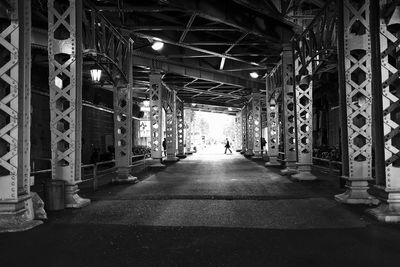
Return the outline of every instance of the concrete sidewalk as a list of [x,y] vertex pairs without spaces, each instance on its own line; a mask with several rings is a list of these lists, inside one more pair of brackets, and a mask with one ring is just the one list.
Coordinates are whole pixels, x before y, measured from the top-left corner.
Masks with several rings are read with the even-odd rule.
[[[278,170],[267,169],[260,164],[244,158],[240,154],[224,155],[217,154],[205,155],[195,154],[131,186],[124,185],[103,187],[97,192],[83,191],[83,195],[92,199],[92,205],[79,210],[67,210],[49,214],[49,222],[28,232],[4,234],[0,235],[1,266],[23,266],[27,265],[54,266],[346,266],[396,266],[398,262],[398,250],[395,245],[400,241],[400,225],[383,225],[366,216],[363,211],[368,206],[346,206],[335,202],[333,196],[341,191],[337,178],[323,175],[319,181],[302,183],[294,182],[278,174]],[[23,251],[25,257],[17,256]]]

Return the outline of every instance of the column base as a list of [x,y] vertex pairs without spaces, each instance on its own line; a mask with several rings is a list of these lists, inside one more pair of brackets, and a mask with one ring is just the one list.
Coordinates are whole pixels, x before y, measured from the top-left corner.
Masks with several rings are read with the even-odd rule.
[[135,184],[139,182],[138,178],[131,175],[130,175],[126,177],[117,177],[113,179],[112,180],[112,184],[118,184],[116,185],[125,184]]
[[369,181],[364,180],[360,181],[354,180],[350,180],[347,177],[347,181],[346,185],[347,189],[344,193],[336,195],[335,196],[335,200],[341,203],[350,204],[362,204],[375,205],[379,204],[379,200],[373,196],[368,193],[367,190],[369,189],[368,182]]
[[252,159],[263,159],[262,153],[257,151],[256,150],[253,154]]
[[87,206],[91,203],[90,199],[83,198],[78,195],[79,189],[77,185],[70,185],[66,184],[65,189],[65,207],[68,208],[81,208]]
[[298,173],[291,176],[294,180],[301,181],[313,181],[318,179],[318,177],[311,173],[311,164],[307,163],[297,163],[297,169]]
[[154,159],[154,160],[151,164],[150,166],[149,164],[149,168],[154,169],[161,169],[166,167],[166,165],[162,164],[161,160],[163,159]]
[[121,167],[117,167],[117,177],[112,179],[112,184],[134,184],[139,182],[138,178],[131,175],[131,167],[125,167],[119,166]]
[[33,228],[43,223],[42,221],[38,220],[34,220],[34,213],[32,199],[30,195],[26,195],[21,197],[15,202],[6,202],[4,201],[0,202],[0,233],[7,232],[12,232],[25,231]]
[[171,157],[167,156],[167,158],[163,161],[168,162],[175,162],[179,161],[179,158],[174,156]]
[[181,159],[183,159],[187,157],[185,154],[177,154],[177,157]]
[[318,179],[318,177],[313,174],[309,171],[299,171],[298,173],[291,176],[292,179],[299,181],[314,181]]
[[281,164],[278,160],[277,162],[278,157],[276,156],[269,156],[269,161],[265,163],[265,167],[280,167],[281,165]]
[[400,191],[394,191],[386,192],[386,187],[376,186],[371,188],[370,192],[374,195],[381,200],[381,204],[375,208],[366,210],[366,213],[373,216],[378,220],[382,222],[389,223],[400,223]]
[[253,151],[252,150],[248,150],[243,154],[246,156],[250,157],[254,155]]
[[286,167],[280,171],[280,174],[283,175],[290,175],[297,174],[298,172],[296,168],[292,167]]

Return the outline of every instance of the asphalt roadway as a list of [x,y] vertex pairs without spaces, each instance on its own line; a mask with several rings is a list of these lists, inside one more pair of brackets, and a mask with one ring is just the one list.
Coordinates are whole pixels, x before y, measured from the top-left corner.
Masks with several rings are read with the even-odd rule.
[[84,191],[80,194],[92,199],[91,206],[76,210],[71,209],[49,213],[49,219],[44,224],[26,232],[0,234],[0,266],[208,266],[400,266],[400,225],[379,223],[365,214],[364,210],[371,207],[362,205],[350,206],[337,203],[333,198],[334,194],[341,193],[338,178],[327,175],[320,175],[320,180],[311,182],[296,182],[279,175],[277,169],[266,169],[261,162],[254,162],[237,153],[227,155],[221,154],[195,154],[153,174],[142,177],[140,183],[133,185],[103,186],[96,192]]

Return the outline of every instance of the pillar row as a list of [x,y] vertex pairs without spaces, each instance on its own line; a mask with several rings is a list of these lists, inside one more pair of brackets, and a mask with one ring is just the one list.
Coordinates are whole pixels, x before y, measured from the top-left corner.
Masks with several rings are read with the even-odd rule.
[[[52,163],[52,179],[65,181],[65,203],[66,207],[77,208],[85,206],[89,204],[90,200],[82,198],[78,195],[78,184],[81,180],[81,142],[82,120],[82,12],[82,1],[69,1],[66,8],[59,12],[56,6],[63,6],[66,1],[52,0],[48,0],[48,21],[49,31],[48,38],[50,103],[50,120]],[[67,39],[58,39],[59,36],[67,36]],[[67,27],[60,27],[63,25],[67,25]]]
[[253,116],[252,123],[253,123],[252,127],[253,131],[249,134],[252,134],[253,148],[253,158],[262,158],[261,145],[261,134],[262,130],[261,123],[261,96],[259,90],[253,89],[252,96],[252,112]]
[[235,144],[236,150],[237,152],[241,151],[242,145],[242,119],[241,112],[237,112],[235,118]]

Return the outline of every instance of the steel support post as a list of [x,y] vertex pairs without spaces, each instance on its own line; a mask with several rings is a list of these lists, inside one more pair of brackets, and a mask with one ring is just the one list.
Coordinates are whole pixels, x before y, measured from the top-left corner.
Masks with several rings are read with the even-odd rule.
[[0,117],[0,164],[2,171],[0,178],[0,232],[10,232],[27,230],[41,224],[41,221],[34,220],[34,214],[30,189],[30,146],[31,72],[31,49],[30,45],[31,35],[31,0],[10,0],[6,1],[9,6],[9,10],[3,10],[9,17],[3,20],[0,25],[0,51],[2,56],[0,60],[0,93],[1,103],[0,108],[1,112]]
[[242,147],[242,119],[241,112],[237,112],[236,114],[235,121],[235,144],[236,152],[240,152]]
[[295,119],[296,115],[295,111],[294,90],[294,80],[293,76],[294,72],[293,65],[293,60],[292,45],[285,45],[283,49],[282,56],[282,77],[283,85],[282,83],[283,106],[283,117],[284,139],[284,147],[285,157],[284,161],[285,167],[281,172],[282,175],[288,175],[297,173],[296,162],[297,162],[296,143],[296,123]]
[[79,208],[90,204],[90,200],[82,198],[78,195],[78,184],[81,180],[81,149],[82,109],[82,0],[72,1],[48,0],[48,32],[49,76],[50,98],[50,123],[51,139],[52,161],[52,179],[56,179],[65,181],[65,206],[71,208]]
[[161,73],[153,72],[149,75],[150,85],[150,113],[151,135],[151,157],[158,161],[154,167],[165,167],[161,162],[163,157],[162,144],[163,140],[162,123],[163,119],[162,106],[162,78]]
[[254,154],[254,149],[253,151],[254,145],[254,124],[253,103],[252,99],[246,104],[247,126],[247,130],[246,135],[247,139],[246,143],[247,145],[245,155],[248,156],[253,156]]
[[268,155],[269,161],[265,163],[265,166],[269,167],[278,166],[282,165],[278,162],[279,148],[279,139],[280,135],[279,130],[279,119],[278,98],[277,100],[278,94],[274,92],[276,91],[275,84],[273,78],[269,76],[266,83],[266,98],[267,120],[268,134],[267,138],[268,142]]
[[375,171],[376,185],[371,188],[370,192],[382,202],[377,208],[366,211],[381,221],[388,222],[400,222],[400,159],[399,155],[400,149],[400,134],[399,130],[400,122],[400,112],[399,108],[400,92],[400,87],[398,82],[400,63],[398,45],[400,42],[400,30],[398,26],[399,20],[396,21],[396,26],[381,16],[384,12],[386,6],[392,6],[396,2],[389,0],[382,1],[371,1],[370,15],[371,21],[371,31],[372,65],[375,66],[372,73],[373,83],[374,124]]
[[172,103],[169,103],[170,109],[172,109],[168,111],[166,115],[166,136],[167,152],[167,156],[166,161],[171,162],[175,162],[179,160],[180,159],[176,156],[177,136],[177,102],[176,91],[172,89]]
[[127,83],[119,80],[115,81],[115,85],[113,95],[114,105],[114,135],[115,157],[117,172],[117,177],[112,182],[117,184],[126,183],[138,183],[138,178],[131,175],[132,147],[133,138],[132,127],[132,106],[133,84],[132,55],[133,43],[130,39],[128,50],[127,65],[127,71],[128,79]]
[[194,116],[193,112],[194,111],[189,108],[188,108],[184,110],[185,124],[186,133],[185,138],[186,154],[191,154],[192,152],[192,134],[193,114]]
[[242,147],[241,154],[243,154],[246,152],[247,148],[247,110],[246,106],[244,106],[241,111],[241,115],[242,131]]
[[336,195],[335,198],[339,202],[351,204],[373,204],[379,201],[367,192],[369,186],[368,182],[372,180],[372,134],[371,130],[372,120],[372,105],[371,52],[370,25],[369,26],[370,13],[369,6],[371,0],[366,0],[358,2],[347,0],[343,0],[343,4],[341,12],[343,12],[345,70],[345,85],[340,88],[346,91],[347,128],[348,136],[347,141],[349,160],[349,173],[346,184],[347,190],[342,194]]
[[184,149],[185,149],[185,127],[184,106],[182,102],[178,100],[177,105],[177,130],[178,148],[178,152],[177,157],[180,158],[184,158],[186,157]]
[[252,130],[253,150],[253,158],[262,158],[261,143],[261,130],[262,132],[261,123],[261,98],[259,90],[255,89],[253,89],[252,96],[252,112],[253,116],[252,121],[253,125],[252,126],[253,132]]
[[[299,52],[293,49],[294,55],[294,66],[296,109],[297,140],[297,148],[298,156],[297,169],[298,173],[293,175],[292,178],[298,180],[315,180],[318,178],[311,173],[313,141],[312,113],[313,109],[313,91],[312,68],[312,60],[310,56],[305,57],[305,62],[309,64],[303,67]],[[304,44],[299,40],[299,47],[301,51]]]

